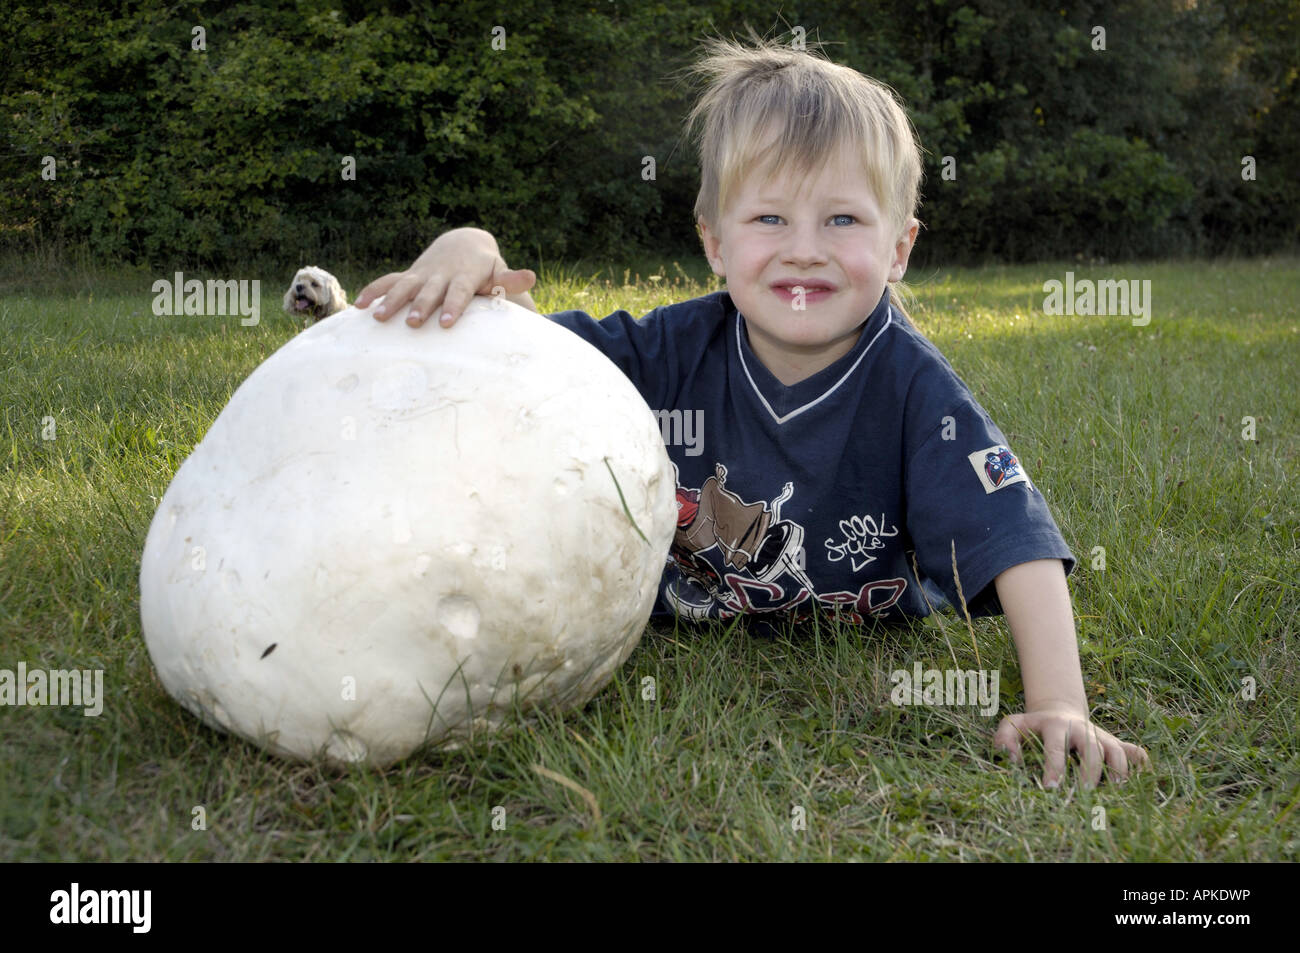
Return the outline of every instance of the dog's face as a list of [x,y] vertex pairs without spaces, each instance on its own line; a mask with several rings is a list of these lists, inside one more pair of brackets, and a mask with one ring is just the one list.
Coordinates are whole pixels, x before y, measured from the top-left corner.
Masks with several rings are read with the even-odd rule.
[[313,322],[347,308],[347,300],[341,285],[333,275],[315,266],[309,266],[298,270],[283,298],[284,310],[292,314],[302,316]]

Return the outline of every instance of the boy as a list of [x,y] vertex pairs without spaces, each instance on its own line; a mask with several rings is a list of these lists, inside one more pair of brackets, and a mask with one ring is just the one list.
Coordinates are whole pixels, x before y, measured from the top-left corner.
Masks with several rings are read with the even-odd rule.
[[[728,290],[655,310],[638,322],[622,310],[599,322],[576,310],[549,316],[597,346],[630,377],[650,405],[704,425],[701,441],[667,447],[678,474],[679,527],[661,587],[661,607],[692,618],[824,608],[852,619],[923,617],[935,605],[967,603],[972,616],[1005,612],[1021,663],[1027,711],[1002,719],[993,742],[1019,762],[1021,737],[1032,732],[1044,740],[1046,788],[1060,785],[1070,749],[1078,752],[1086,785],[1098,782],[1104,765],[1121,780],[1147,753],[1090,724],[1066,577],[1075,562],[1040,495],[1002,435],[938,351],[911,324],[892,285],[902,279],[917,231],[921,161],[915,133],[890,90],[853,70],[773,44],[717,41],[695,70],[709,81],[687,124],[700,132],[701,187],[695,211],[707,259]],[[412,303],[406,322],[416,328],[438,309],[449,327],[475,295],[499,289],[531,310],[532,271],[508,269],[489,233],[460,228],[439,237],[408,271],[372,281],[355,301],[360,309],[385,296],[374,317],[383,320]]]

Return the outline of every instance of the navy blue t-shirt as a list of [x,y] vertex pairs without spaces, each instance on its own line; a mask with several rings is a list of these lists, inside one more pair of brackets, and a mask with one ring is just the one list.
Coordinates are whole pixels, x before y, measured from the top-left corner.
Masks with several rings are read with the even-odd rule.
[[655,611],[694,619],[776,611],[805,619],[816,605],[857,623],[870,616],[891,622],[959,603],[953,571],[954,550],[961,588],[972,616],[1002,613],[992,580],[1010,566],[1039,558],[1061,558],[1068,574],[1076,563],[1042,497],[999,430],[938,350],[890,306],[888,291],[867,319],[854,349],[835,363],[793,386],[785,386],[755,357],[743,320],[726,291],[655,309],[638,321],[622,310],[599,321],[578,310],[548,315],[602,351],[627,375],[657,416],[677,478],[678,525]]

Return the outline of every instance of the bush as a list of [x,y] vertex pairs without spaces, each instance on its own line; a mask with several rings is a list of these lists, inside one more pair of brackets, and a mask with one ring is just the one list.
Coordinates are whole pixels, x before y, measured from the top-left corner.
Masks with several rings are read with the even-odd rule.
[[[663,5],[615,2],[584,6],[527,0],[504,12],[482,0],[400,14],[350,4],[238,5],[213,11],[145,2],[112,19],[91,6],[67,1],[21,6],[0,23],[0,243],[83,243],[103,259],[166,267],[220,266],[257,260],[403,262],[446,227],[477,223],[497,233],[508,256],[526,261],[691,254],[699,249],[690,212],[698,180],[693,153],[679,138],[689,92],[669,80],[705,34],[788,28],[757,0]],[[905,99],[928,153],[919,261],[1262,250],[1300,241],[1300,186],[1288,173],[1300,142],[1296,63],[1300,40],[1300,2],[1277,0],[1234,7],[1208,0],[1185,10],[1152,0],[1076,13],[1018,1],[928,2],[811,5],[801,28],[833,58],[891,83]],[[1258,159],[1258,179],[1242,180],[1241,157]],[[1107,49],[1094,50],[1093,22],[1107,25]],[[956,181],[941,176],[944,155],[956,161]]]

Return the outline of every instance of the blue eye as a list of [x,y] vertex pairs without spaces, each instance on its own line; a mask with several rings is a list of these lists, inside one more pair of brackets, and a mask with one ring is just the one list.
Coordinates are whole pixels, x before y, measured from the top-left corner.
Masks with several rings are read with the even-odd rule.
[[[780,216],[773,214],[768,214],[766,215],[759,215],[756,220],[764,224],[779,224]],[[768,222],[768,219],[775,220]]]
[[[836,224],[848,225],[857,223],[853,215],[846,214],[839,214],[832,217]],[[839,222],[840,219],[845,219],[849,221]]]

